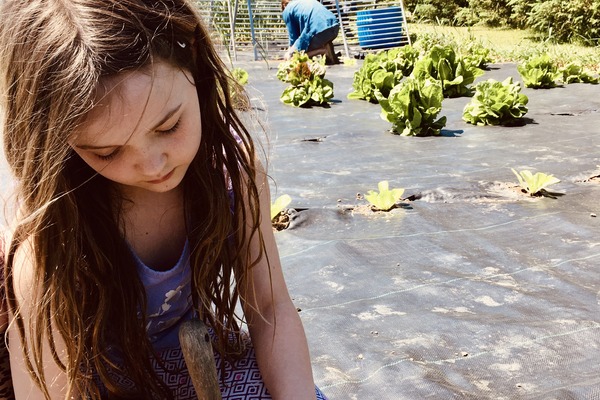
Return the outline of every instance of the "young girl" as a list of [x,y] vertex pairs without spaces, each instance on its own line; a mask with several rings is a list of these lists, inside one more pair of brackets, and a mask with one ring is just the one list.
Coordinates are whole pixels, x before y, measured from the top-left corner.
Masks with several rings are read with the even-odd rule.
[[[233,109],[229,94],[230,80],[189,0],[5,0],[0,11],[0,75],[5,155],[17,182],[18,217],[6,247],[5,287],[9,320],[8,340],[12,378],[16,399],[126,398],[145,399],[196,398],[182,355],[177,334],[181,322],[197,317],[210,327],[223,398],[262,398],[285,399],[325,398],[314,386],[306,340],[299,316],[287,292],[269,219],[270,197],[265,173],[257,163],[252,139]],[[251,343],[239,326],[247,322]]]

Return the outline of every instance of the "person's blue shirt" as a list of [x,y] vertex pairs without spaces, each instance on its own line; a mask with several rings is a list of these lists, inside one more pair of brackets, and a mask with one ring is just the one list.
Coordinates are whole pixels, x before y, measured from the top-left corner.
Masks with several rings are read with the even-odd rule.
[[299,51],[307,51],[310,45],[312,38],[317,34],[333,26],[338,25],[338,21],[334,14],[325,8],[322,4],[315,0],[292,0],[286,7],[282,14],[282,17],[286,24],[289,35],[290,45]]

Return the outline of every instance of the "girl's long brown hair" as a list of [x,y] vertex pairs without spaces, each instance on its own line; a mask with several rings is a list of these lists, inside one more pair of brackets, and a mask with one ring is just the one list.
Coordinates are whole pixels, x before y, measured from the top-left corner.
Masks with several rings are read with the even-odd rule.
[[[152,348],[146,334],[144,317],[138,317],[138,310],[146,310],[145,292],[128,247],[121,233],[115,211],[122,200],[109,181],[94,173],[68,146],[69,138],[93,106],[95,90],[101,78],[149,66],[157,58],[190,71],[194,77],[202,116],[202,138],[199,150],[184,179],[187,232],[191,248],[192,298],[199,315],[216,330],[216,349],[230,360],[243,352],[238,316],[234,313],[240,296],[237,288],[252,283],[247,272],[257,261],[247,253],[246,223],[262,244],[259,230],[258,191],[255,181],[255,150],[249,134],[232,108],[229,87],[231,80],[189,0],[5,0],[0,11],[0,91],[4,116],[4,151],[17,183],[19,217],[7,254],[5,271],[8,306],[15,317],[30,374],[48,397],[42,361],[42,348],[48,345],[60,367],[66,372],[70,391],[93,398],[101,396],[92,378],[95,373],[112,396],[135,398],[172,398],[163,382],[156,377],[151,362]],[[25,243],[32,243],[35,287],[35,298],[29,321],[21,317],[12,274],[16,250]],[[110,377],[113,372],[125,374],[137,385],[135,393],[124,393]],[[61,362],[54,345],[53,328],[67,344],[67,357]],[[110,356],[116,350],[123,362],[120,368]],[[239,142],[230,132],[238,132]]]

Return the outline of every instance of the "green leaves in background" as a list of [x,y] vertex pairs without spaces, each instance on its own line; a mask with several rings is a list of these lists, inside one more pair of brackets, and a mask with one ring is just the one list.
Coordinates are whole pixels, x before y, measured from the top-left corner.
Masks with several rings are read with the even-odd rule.
[[479,125],[511,125],[524,116],[528,111],[527,105],[528,101],[528,97],[520,93],[521,89],[519,82],[513,83],[512,76],[501,82],[491,79],[477,83],[475,87],[475,93],[472,99],[465,107],[463,113],[463,120],[469,123]]

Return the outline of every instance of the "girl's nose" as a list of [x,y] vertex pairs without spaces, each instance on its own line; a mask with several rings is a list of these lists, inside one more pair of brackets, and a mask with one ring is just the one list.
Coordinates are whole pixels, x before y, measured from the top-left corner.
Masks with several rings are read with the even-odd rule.
[[167,155],[162,148],[146,148],[139,152],[136,164],[136,168],[138,172],[150,178],[159,177],[164,171],[167,159]]

